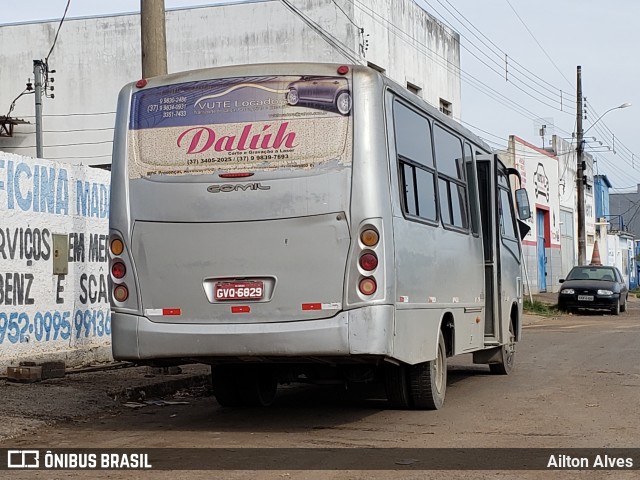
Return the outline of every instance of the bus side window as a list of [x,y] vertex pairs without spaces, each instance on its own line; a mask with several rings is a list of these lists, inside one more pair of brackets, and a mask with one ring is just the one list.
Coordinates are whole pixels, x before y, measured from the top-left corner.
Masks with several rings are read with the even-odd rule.
[[469,229],[467,198],[467,191],[462,144],[459,138],[438,125],[434,126],[434,141],[437,167],[441,217],[445,225],[465,229]]
[[432,221],[437,221],[437,214],[435,196],[435,170],[433,164],[433,160],[431,140],[431,128],[428,120],[399,102],[394,102],[394,121],[395,143],[400,174],[403,209],[403,213]]
[[480,215],[479,208],[477,179],[475,173],[475,168],[473,162],[473,152],[471,147],[468,143],[464,143],[464,159],[466,171],[470,207],[471,227],[474,234],[479,234]]
[[500,232],[503,243],[518,259],[520,255],[518,237],[516,231],[515,223],[512,212],[513,212],[511,193],[507,189],[499,188],[499,214]]

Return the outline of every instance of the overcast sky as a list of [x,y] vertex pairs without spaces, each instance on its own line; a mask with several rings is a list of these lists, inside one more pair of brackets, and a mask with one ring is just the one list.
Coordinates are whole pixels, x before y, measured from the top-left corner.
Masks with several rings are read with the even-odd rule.
[[[615,188],[634,188],[640,181],[640,94],[637,86],[640,57],[636,49],[640,42],[640,0],[536,0],[415,0],[424,8],[461,34],[462,102],[462,121],[495,148],[504,148],[509,135],[516,135],[537,146],[543,146],[543,140],[538,133],[542,125],[546,125],[546,143],[554,133],[570,140],[576,124],[576,67],[581,64],[583,93],[587,100],[587,117],[583,124],[589,147],[596,157],[598,173],[607,175]],[[0,24],[55,19],[62,17],[67,0],[31,0],[20,2],[2,0],[3,5],[11,3],[11,8],[1,8]],[[74,17],[139,11],[139,0],[72,0],[67,17]],[[232,2],[185,0],[165,0],[166,8]],[[602,112],[629,101],[634,106],[609,112],[591,128]]]

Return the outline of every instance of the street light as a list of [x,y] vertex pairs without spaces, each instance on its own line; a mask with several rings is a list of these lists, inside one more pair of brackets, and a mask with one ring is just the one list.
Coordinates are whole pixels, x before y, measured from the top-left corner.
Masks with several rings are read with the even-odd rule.
[[589,126],[586,131],[582,131],[582,107],[581,70],[578,66],[578,100],[577,123],[577,169],[576,173],[577,191],[578,195],[577,204],[578,242],[578,265],[585,265],[586,261],[586,244],[584,190],[584,173],[585,165],[583,160],[584,146],[584,134],[590,130],[595,125],[608,113],[614,110],[630,107],[631,103],[627,102],[615,107],[608,109]]
[[599,121],[608,113],[613,110],[626,108],[632,106],[631,102],[626,102],[618,106],[614,107],[613,107],[607,110],[599,117],[583,132],[583,136]]

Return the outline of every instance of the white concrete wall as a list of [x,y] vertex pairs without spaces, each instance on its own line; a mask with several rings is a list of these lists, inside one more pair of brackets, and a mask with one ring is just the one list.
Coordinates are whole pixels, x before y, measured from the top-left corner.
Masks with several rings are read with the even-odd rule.
[[[554,134],[552,141],[553,148],[558,158],[560,204],[563,209],[574,212],[574,222],[575,243],[574,248],[575,258],[571,265],[577,265],[578,248],[577,199],[576,173],[577,163],[577,157],[575,141],[570,143]],[[589,264],[593,254],[593,248],[596,237],[595,214],[595,205],[593,185],[594,166],[593,157],[585,152],[583,156],[586,166],[585,174],[592,189],[585,188],[585,223],[586,245],[586,260]]]
[[[0,372],[22,360],[61,359],[71,366],[109,359],[111,355],[107,251],[110,172],[89,167],[26,157],[0,152]],[[67,275],[54,275],[53,262],[56,255],[53,236],[57,234],[64,235],[65,244],[69,246]]]
[[[286,61],[299,62],[373,63],[386,70],[386,74],[404,86],[409,82],[423,89],[419,95],[437,107],[441,98],[451,102],[454,116],[460,117],[459,36],[431,17],[412,0],[336,0],[343,11],[331,0],[289,0],[300,12],[295,14],[279,0],[266,0],[216,6],[173,10],[166,13],[168,62],[169,72],[233,64]],[[54,75],[55,99],[44,99],[44,157],[52,159],[81,161],[86,164],[110,164],[114,116],[118,91],[125,84],[141,77],[139,14],[125,15],[66,20],[49,61],[50,67],[58,71]],[[3,116],[11,102],[24,89],[27,78],[33,78],[32,59],[41,59],[49,52],[59,21],[0,26],[0,109]],[[0,138],[0,150],[35,156],[34,125],[16,126],[14,138]],[[12,116],[34,122],[34,95],[24,95],[17,103]]]
[[559,280],[562,270],[560,251],[560,218],[559,209],[560,205],[558,159],[553,153],[539,148],[515,136],[509,138],[508,154],[505,159],[521,173],[522,185],[527,191],[531,206],[532,217],[526,221],[531,229],[523,241],[523,254],[526,267],[530,291],[534,293],[541,291],[538,281],[537,223],[536,213],[539,209],[548,212],[549,224],[549,243],[544,250],[547,259],[546,270],[546,292],[559,291]]

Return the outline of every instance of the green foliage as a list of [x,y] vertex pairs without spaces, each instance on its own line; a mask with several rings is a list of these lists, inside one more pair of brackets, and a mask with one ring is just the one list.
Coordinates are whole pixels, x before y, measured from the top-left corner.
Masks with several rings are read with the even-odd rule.
[[526,298],[524,301],[523,308],[525,313],[546,316],[555,316],[561,314],[556,305],[551,305],[535,300],[532,302]]

